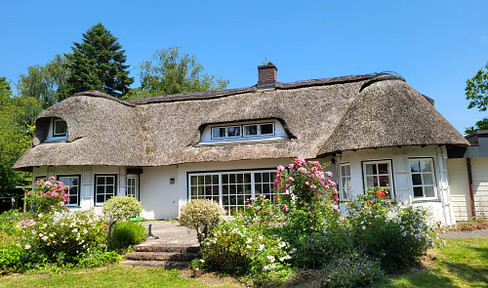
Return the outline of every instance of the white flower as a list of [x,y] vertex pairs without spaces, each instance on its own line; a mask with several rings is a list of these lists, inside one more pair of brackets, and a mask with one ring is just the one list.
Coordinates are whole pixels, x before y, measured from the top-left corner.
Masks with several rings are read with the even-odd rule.
[[260,244],[258,250],[261,251],[264,249],[265,245],[264,244]]
[[263,237],[261,236],[257,237],[260,239],[258,240],[263,240]]
[[246,244],[247,243],[248,244],[252,242],[252,239],[251,238],[247,238]]
[[25,250],[27,250],[31,248],[31,245],[27,244],[25,246]]
[[246,244],[246,249],[251,249],[251,246],[247,245]]
[[48,237],[46,236],[45,236],[41,238],[43,241],[47,241]]
[[282,248],[286,246],[286,243],[284,242],[280,242],[278,245],[279,248]]
[[272,264],[275,260],[274,256],[270,256],[272,255],[268,256],[267,257],[267,258]]
[[366,230],[366,226],[363,225],[362,228],[364,230]]

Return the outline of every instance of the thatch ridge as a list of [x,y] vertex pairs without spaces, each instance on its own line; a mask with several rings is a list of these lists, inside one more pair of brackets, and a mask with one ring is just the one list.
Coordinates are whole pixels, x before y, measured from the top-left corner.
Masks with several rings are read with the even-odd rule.
[[126,101],[122,100],[108,94],[98,91],[93,90],[89,90],[87,91],[79,92],[74,94],[73,97],[82,96],[98,97],[103,98],[117,102],[121,104],[133,107],[135,105]]

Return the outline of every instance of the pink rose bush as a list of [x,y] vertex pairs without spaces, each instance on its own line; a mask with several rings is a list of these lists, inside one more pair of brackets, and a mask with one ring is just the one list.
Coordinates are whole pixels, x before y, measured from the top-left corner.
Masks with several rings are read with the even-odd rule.
[[48,180],[44,179],[39,180],[34,183],[34,187],[32,191],[27,194],[26,200],[28,209],[34,214],[32,215],[37,215],[40,213],[52,213],[67,210],[65,204],[69,203],[70,200],[69,195],[69,186],[65,185],[61,181],[56,181],[54,177],[52,177]]

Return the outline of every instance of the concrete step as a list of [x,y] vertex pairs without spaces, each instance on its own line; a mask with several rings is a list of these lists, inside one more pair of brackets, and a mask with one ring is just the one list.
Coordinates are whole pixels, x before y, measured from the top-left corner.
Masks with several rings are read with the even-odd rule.
[[198,257],[198,253],[183,253],[163,252],[134,252],[128,253],[125,257],[125,259],[129,260],[152,261],[190,261]]
[[129,260],[125,260],[120,264],[124,265],[133,266],[147,267],[168,268],[185,268],[189,266],[190,262],[188,261],[143,261]]
[[132,248],[136,252],[162,252],[183,253],[198,253],[199,251],[199,246],[181,245],[172,245],[162,244],[146,243],[145,243],[137,245]]

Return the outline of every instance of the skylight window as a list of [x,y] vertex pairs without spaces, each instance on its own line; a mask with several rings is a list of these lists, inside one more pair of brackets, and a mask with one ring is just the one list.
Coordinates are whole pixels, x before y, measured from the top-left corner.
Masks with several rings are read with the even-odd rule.
[[237,122],[225,124],[220,124],[208,125],[202,132],[200,143],[203,144],[208,144],[221,142],[235,142],[246,141],[278,139],[290,139],[280,121],[276,119],[271,119],[269,120],[261,120],[242,122]]
[[258,123],[256,124],[236,125],[220,127],[212,127],[212,139],[238,138],[241,137],[252,137],[267,136],[274,135],[274,123]]

